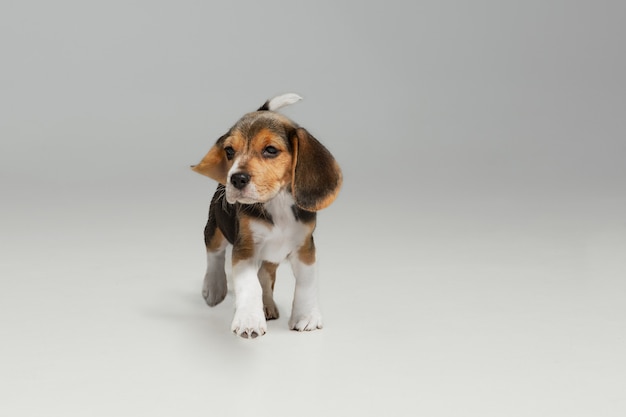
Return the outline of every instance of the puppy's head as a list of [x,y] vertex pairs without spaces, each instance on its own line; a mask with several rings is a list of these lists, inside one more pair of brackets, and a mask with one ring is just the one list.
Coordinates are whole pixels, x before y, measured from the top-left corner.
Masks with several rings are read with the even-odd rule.
[[244,115],[226,134],[219,138],[199,164],[191,167],[194,171],[207,176],[226,186],[226,200],[232,204],[239,202],[244,204],[263,203],[270,200],[283,190],[291,191],[297,206],[305,210],[316,211],[326,207],[334,201],[342,182],[342,175],[337,163],[328,150],[307,131],[284,116],[273,111],[283,106],[297,101],[301,98],[294,94],[286,94],[267,101],[258,111]]

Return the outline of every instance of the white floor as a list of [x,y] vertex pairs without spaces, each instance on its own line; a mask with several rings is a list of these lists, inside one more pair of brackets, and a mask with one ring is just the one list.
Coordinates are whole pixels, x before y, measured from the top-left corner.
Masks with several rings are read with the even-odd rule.
[[366,415],[491,416],[623,416],[626,411],[626,303],[626,224],[620,211],[624,201],[540,203],[479,199],[460,208],[440,201],[410,208],[384,200],[367,205],[345,198],[321,214],[317,235],[325,329],[303,335],[286,329],[294,281],[287,266],[280,268],[276,295],[282,318],[269,324],[269,334],[253,341],[237,338],[229,332],[233,303],[232,293],[219,307],[209,309],[199,295],[204,264],[202,230],[208,196],[172,186],[166,199],[156,189],[116,196],[115,191],[20,194],[7,208],[3,223],[0,310],[0,414],[8,416],[214,416],[245,415],[274,416]]

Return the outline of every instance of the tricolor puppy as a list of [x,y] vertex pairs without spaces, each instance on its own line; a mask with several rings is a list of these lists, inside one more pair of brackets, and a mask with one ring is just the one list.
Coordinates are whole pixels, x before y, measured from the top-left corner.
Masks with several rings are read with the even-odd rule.
[[294,94],[285,94],[269,100],[255,112],[244,115],[227,133],[220,137],[199,164],[192,167],[194,171],[216,180],[219,184],[211,202],[208,221],[204,232],[208,263],[202,294],[209,307],[219,304],[227,295],[227,283],[225,271],[225,251],[228,244],[232,244],[232,279],[235,296],[235,312],[231,330],[244,338],[254,338],[264,334],[267,329],[266,320],[277,319],[279,314],[273,299],[273,292],[277,267],[281,261],[288,259],[296,277],[295,291],[289,327],[302,332],[322,328],[322,318],[318,307],[316,279],[316,260],[313,233],[316,223],[316,212],[330,205],[338,194],[342,181],[341,171],[331,153],[306,130],[274,110],[302,99]]

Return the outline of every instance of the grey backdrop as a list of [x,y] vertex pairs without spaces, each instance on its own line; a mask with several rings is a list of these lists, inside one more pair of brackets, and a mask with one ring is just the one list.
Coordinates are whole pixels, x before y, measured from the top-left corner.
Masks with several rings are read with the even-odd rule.
[[[13,416],[56,415],[329,415],[624,416],[626,293],[626,116],[625,6],[621,2],[593,1],[246,2],[62,1],[4,2],[0,6],[0,256],[0,414]],[[205,260],[201,234],[214,183],[188,170],[235,120],[274,94],[298,92],[305,100],[283,111],[328,145],[344,169],[345,186],[336,203],[321,213],[317,236],[325,330],[305,335],[286,331],[293,281],[287,267],[281,270],[276,295],[282,314],[261,340],[243,341],[229,334],[233,298],[210,310],[199,296]]]

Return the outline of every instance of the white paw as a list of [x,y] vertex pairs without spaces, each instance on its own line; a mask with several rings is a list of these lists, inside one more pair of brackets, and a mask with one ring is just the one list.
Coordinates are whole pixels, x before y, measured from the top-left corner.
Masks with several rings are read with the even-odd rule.
[[231,327],[231,329],[235,334],[244,338],[255,338],[264,335],[267,331],[267,326],[265,316],[263,309],[256,309],[252,310],[248,309],[238,309],[235,314]]
[[305,314],[293,313],[289,321],[289,327],[291,330],[304,331],[310,331],[323,328],[322,317],[319,311],[314,310]]

